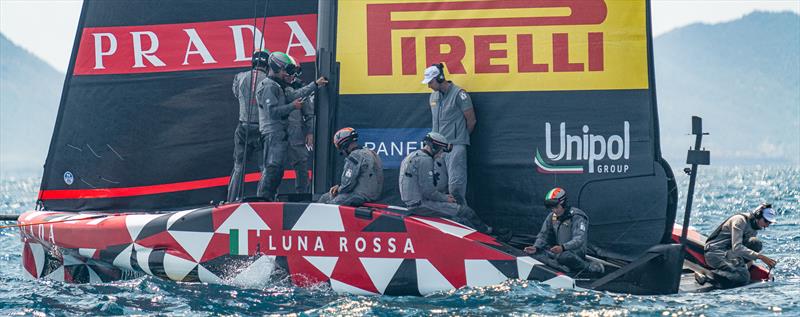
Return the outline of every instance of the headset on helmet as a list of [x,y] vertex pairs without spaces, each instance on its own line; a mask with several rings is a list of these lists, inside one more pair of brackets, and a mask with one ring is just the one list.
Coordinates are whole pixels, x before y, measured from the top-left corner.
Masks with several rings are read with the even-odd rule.
[[443,83],[446,79],[445,80],[444,69],[444,64],[442,63],[439,63],[431,65],[437,67],[438,71],[439,69],[439,74],[437,75],[435,79],[437,82],[438,83]]
[[434,153],[438,153],[440,150],[446,152],[450,152],[452,149],[452,144],[449,144],[446,138],[442,135],[436,132],[429,132],[423,140],[423,144],[429,145],[432,149]]
[[259,50],[254,52],[251,60],[252,62],[252,67],[255,68],[266,68],[268,63],[269,55],[270,57],[270,52],[266,50]]
[[346,151],[349,146],[352,142],[356,142],[358,139],[358,134],[356,130],[350,127],[346,127],[339,130],[335,133],[333,138],[333,142],[338,151]]
[[275,73],[279,73],[283,68],[288,74],[292,74],[296,71],[297,65],[295,65],[293,58],[286,54],[282,52],[274,52],[269,55],[269,63],[270,69]]
[[544,205],[548,208],[552,208],[558,206],[556,205],[566,206],[567,200],[566,191],[561,188],[557,187],[550,190],[546,195],[544,201]]

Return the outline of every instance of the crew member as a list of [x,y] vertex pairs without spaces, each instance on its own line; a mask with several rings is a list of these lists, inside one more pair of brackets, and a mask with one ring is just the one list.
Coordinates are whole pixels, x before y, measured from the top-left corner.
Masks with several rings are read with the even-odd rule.
[[364,203],[378,200],[382,191],[383,179],[382,161],[374,151],[358,146],[358,133],[354,128],[346,127],[336,132],[333,139],[336,149],[346,156],[340,184],[331,187],[329,191],[320,198],[319,203],[325,203],[352,206],[360,206]]
[[[258,85],[256,96],[259,107],[259,129],[263,137],[264,145],[264,161],[258,188],[258,195],[269,201],[275,201],[277,190],[282,179],[288,147],[288,135],[287,131],[289,114],[295,109],[300,110],[304,103],[303,98],[297,97],[291,103],[287,103],[284,87],[290,83],[291,76],[299,66],[287,54],[280,52],[273,52],[268,58],[269,72],[268,77],[261,81]],[[317,85],[322,86],[327,82],[323,77],[312,84],[295,91],[297,96],[306,96],[311,94]]]
[[[310,152],[313,148],[313,93],[316,87],[304,89],[301,79],[302,71],[300,67],[296,67],[295,72],[290,76],[291,82],[285,89],[285,93],[288,99],[299,98],[305,98],[301,110],[292,110],[288,119],[288,140],[289,144],[288,161],[289,167],[295,171],[295,189],[296,193],[305,193],[309,192],[308,183],[308,161],[310,156]],[[324,85],[328,81],[321,77],[320,85]],[[311,83],[305,86],[315,85],[316,83]],[[300,93],[309,93],[307,96]]]
[[535,241],[534,245],[526,247],[524,251],[548,262],[553,259],[559,264],[567,267],[570,271],[579,273],[583,271],[594,273],[603,273],[604,269],[599,263],[587,261],[586,255],[588,240],[588,218],[582,210],[568,205],[565,189],[555,187],[546,194],[544,203],[551,211],[545,219]]
[[449,178],[448,185],[449,191],[459,204],[466,204],[467,176],[467,147],[470,143],[470,134],[473,130],[477,121],[470,96],[465,90],[445,78],[444,65],[440,63],[428,67],[425,71],[422,83],[427,85],[432,91],[429,99],[429,103],[432,114],[432,131],[444,135],[453,147],[451,152],[444,155]]
[[[233,155],[234,165],[228,187],[227,201],[231,202],[240,200],[241,196],[240,189],[242,185],[246,151],[247,156],[246,161],[255,163],[257,151],[261,150],[261,133],[259,132],[258,105],[254,97],[254,93],[259,82],[268,76],[267,67],[269,52],[265,51],[255,51],[252,57],[252,69],[237,74],[234,78],[232,88],[234,96],[237,98],[239,106],[239,122],[234,134],[234,151]],[[259,162],[260,168],[263,163]]]
[[429,132],[423,140],[423,148],[410,153],[401,163],[399,181],[399,186],[401,198],[410,211],[421,216],[427,216],[444,217],[474,228],[482,233],[499,235],[500,240],[506,241],[510,239],[512,233],[507,230],[495,230],[483,222],[471,208],[464,204],[460,204],[454,196],[445,192],[442,183],[448,184],[447,175],[438,160],[446,153],[452,150],[452,146],[448,142],[446,137],[436,132]]
[[726,288],[742,286],[747,284],[750,279],[749,264],[758,258],[770,267],[776,266],[776,261],[760,253],[762,245],[757,238],[757,231],[766,228],[775,222],[775,214],[771,204],[763,203],[752,212],[737,214],[728,218],[708,236],[704,251],[706,264],[711,268],[711,277],[696,272],[695,277],[698,283],[702,285],[707,282],[711,282],[719,287]]

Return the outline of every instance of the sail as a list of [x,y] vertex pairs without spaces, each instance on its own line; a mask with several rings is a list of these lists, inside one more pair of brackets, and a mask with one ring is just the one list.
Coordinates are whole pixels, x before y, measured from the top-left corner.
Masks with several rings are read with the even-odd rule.
[[[263,35],[266,49],[287,52],[301,62],[307,80],[314,76],[317,12],[317,2],[312,0],[278,1],[255,0],[249,1],[184,0],[168,1],[103,1],[85,0],[64,88],[57,120],[45,166],[39,198],[45,208],[51,210],[161,210],[203,205],[225,199],[228,177],[233,166],[233,135],[238,119],[238,103],[230,91],[234,75],[250,68],[250,57]],[[246,179],[251,187],[258,178],[256,162],[249,162]]]
[[660,153],[648,1],[574,0],[528,1],[521,0],[412,2],[392,0],[339,1],[335,50],[340,72],[338,102],[332,129],[351,125],[360,131],[362,143],[382,156],[385,169],[384,200],[399,204],[397,170],[403,157],[421,147],[422,136],[431,129],[430,91],[421,81],[424,68],[443,61],[447,77],[470,94],[478,120],[468,148],[468,201],[490,225],[512,228],[516,233],[536,234],[548,212],[541,204],[546,192],[556,186],[565,188],[571,204],[587,212],[590,223],[590,242],[601,253],[629,259],[667,238],[674,220],[677,197],[670,170]]

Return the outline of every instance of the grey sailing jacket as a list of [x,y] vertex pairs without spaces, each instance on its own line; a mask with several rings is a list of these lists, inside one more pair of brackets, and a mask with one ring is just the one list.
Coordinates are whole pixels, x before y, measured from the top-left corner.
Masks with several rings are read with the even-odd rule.
[[379,199],[382,191],[383,179],[382,162],[379,156],[371,150],[364,148],[353,150],[346,158],[339,188],[339,193],[351,193],[360,195],[366,198],[370,201],[375,201]]
[[424,200],[447,202],[449,196],[439,189],[446,188],[447,183],[446,174],[442,175],[443,165],[437,163],[432,156],[420,149],[408,155],[401,163],[399,179],[399,186],[401,198],[407,206],[414,206],[418,205]]
[[[251,96],[253,95],[257,88],[258,83],[267,77],[267,73],[260,70],[250,70],[238,73],[234,78],[232,88],[234,96],[237,98],[239,105],[239,122],[253,123],[257,124],[259,120],[258,104],[256,100],[251,100]],[[253,73],[257,74],[256,75],[254,80]],[[249,111],[249,118],[248,115],[248,109]]]
[[719,226],[715,230],[708,238],[705,247],[705,252],[714,251],[721,251],[725,252],[730,251],[730,256],[735,257],[742,257],[748,260],[754,260],[758,258],[758,253],[744,246],[743,242],[757,235],[757,231],[751,223],[751,217],[747,214],[737,214],[728,218]]
[[581,256],[585,255],[588,243],[588,218],[582,210],[571,206],[572,216],[565,219],[557,219],[552,212],[546,217],[538,234],[534,246],[539,249],[555,245],[561,245],[565,251],[571,251]]

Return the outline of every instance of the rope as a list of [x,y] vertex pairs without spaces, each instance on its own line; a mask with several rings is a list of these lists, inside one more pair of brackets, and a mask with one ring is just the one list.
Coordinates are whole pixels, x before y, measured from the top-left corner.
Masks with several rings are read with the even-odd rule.
[[[235,198],[236,201],[240,201],[244,194],[246,167],[248,154],[249,129],[245,129],[245,144],[242,159],[242,169],[239,176],[238,183],[238,191]],[[253,102],[255,98],[255,93],[258,76],[258,71],[255,65],[251,63],[251,70],[250,91],[246,116],[247,120],[249,120],[252,114]],[[256,45],[256,35],[258,30],[257,23],[257,0],[254,0],[253,19],[253,51],[254,53],[261,48],[264,43],[264,32],[262,32],[262,36],[258,39],[258,45]],[[268,0],[265,0],[264,11],[262,21],[261,30],[265,31],[265,26],[268,8]]]

